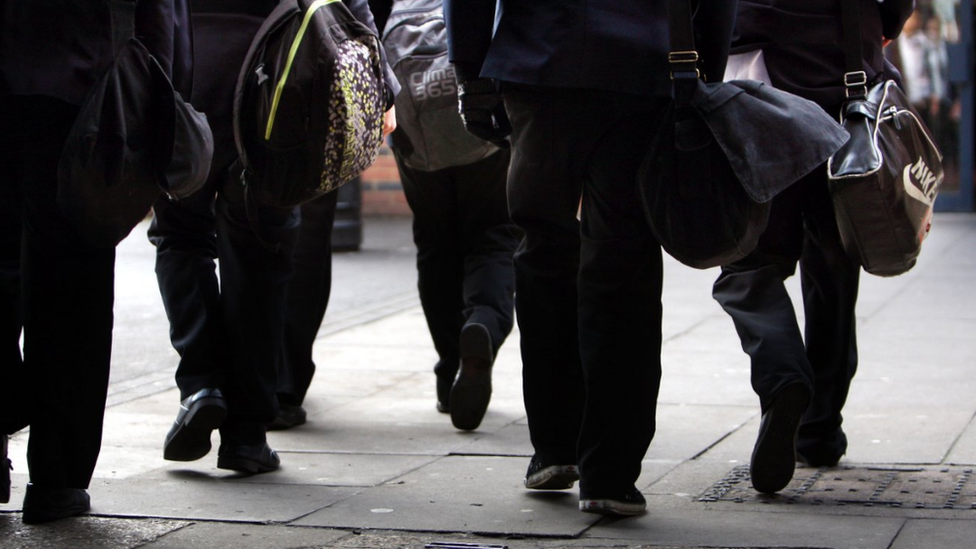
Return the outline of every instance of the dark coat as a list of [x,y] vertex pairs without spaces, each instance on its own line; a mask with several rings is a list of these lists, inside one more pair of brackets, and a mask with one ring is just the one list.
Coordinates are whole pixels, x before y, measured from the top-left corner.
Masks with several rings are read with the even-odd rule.
[[[845,70],[840,0],[739,0],[732,52],[742,52],[762,49],[768,72],[774,86],[812,100],[832,113],[844,100],[843,77]],[[875,78],[883,67],[882,37],[890,39],[896,38],[914,8],[914,0],[861,0],[860,10],[865,72],[870,80]]]
[[[95,81],[113,60],[109,7],[105,0],[46,0],[42,1],[0,0],[0,87],[5,92],[20,95],[42,95],[55,97],[74,104],[80,104]],[[140,0],[136,6],[135,25],[136,34],[170,75],[177,90],[188,97],[192,78],[192,43],[187,0]]]
[[386,25],[386,23],[391,13],[394,0],[368,0],[368,4],[378,30],[382,33]]
[[[492,35],[496,0],[446,0],[445,7],[448,23],[451,58],[465,78],[472,71],[505,81],[554,87],[595,89],[642,94],[670,95],[667,61],[669,47],[666,0],[503,0],[496,32]],[[707,74],[723,73],[735,0],[702,0],[695,26],[705,38],[698,43]]]

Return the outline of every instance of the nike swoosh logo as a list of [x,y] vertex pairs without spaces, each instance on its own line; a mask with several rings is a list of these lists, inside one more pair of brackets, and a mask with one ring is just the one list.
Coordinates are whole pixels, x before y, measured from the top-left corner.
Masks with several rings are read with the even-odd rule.
[[912,182],[911,175],[912,164],[907,164],[903,172],[903,183],[907,194],[911,197],[929,206],[933,206],[933,200],[925,194]]

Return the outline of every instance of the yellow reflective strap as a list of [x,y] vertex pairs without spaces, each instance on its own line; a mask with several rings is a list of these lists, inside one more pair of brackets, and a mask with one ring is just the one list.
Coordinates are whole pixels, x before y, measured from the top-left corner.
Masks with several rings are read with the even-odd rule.
[[341,0],[318,0],[311,4],[306,12],[299,30],[292,43],[282,75],[276,86],[271,109],[266,129],[265,139],[270,140],[271,135],[276,113],[282,92],[290,72],[294,58],[300,45],[306,30],[311,19],[318,9],[332,3],[340,1]]

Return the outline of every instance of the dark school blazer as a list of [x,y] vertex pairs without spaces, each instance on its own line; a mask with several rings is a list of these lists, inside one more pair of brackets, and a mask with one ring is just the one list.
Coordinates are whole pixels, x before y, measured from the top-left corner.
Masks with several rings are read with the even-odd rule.
[[[500,0],[496,32],[492,33],[496,15],[496,0],[445,0],[445,9],[447,18],[451,59],[466,77],[472,72],[509,82],[558,87],[593,89],[664,96],[670,95],[667,60],[669,50],[667,14],[667,2],[663,0]],[[721,78],[731,34],[735,0],[702,0],[695,23],[699,36],[698,47],[705,64],[705,71],[713,80]]]
[[[113,59],[109,8],[106,0],[0,0],[0,91],[20,95],[42,95],[55,97],[74,104],[80,104],[93,84]],[[135,25],[136,34],[170,76],[176,89],[188,98],[192,76],[192,43],[187,0],[141,0],[136,4]]]
[[[844,100],[843,76],[845,72],[840,0],[740,0],[732,46],[733,53],[762,49],[770,79],[774,86],[814,101],[832,113]],[[882,37],[890,39],[897,37],[914,8],[914,0],[860,0],[862,46],[864,54],[864,69],[870,81],[874,79],[883,68],[884,60]]]

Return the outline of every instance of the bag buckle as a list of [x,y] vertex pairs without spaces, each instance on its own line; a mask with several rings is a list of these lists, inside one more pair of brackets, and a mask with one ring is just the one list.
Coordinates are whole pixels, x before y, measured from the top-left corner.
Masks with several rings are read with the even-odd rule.
[[698,52],[693,50],[686,51],[673,51],[669,53],[668,61],[671,66],[670,77],[673,81],[675,77],[675,73],[689,73],[694,72],[696,79],[701,77],[697,64],[700,58]]
[[867,74],[863,71],[846,72],[844,76],[845,95],[848,100],[855,98],[865,97],[867,94]]

